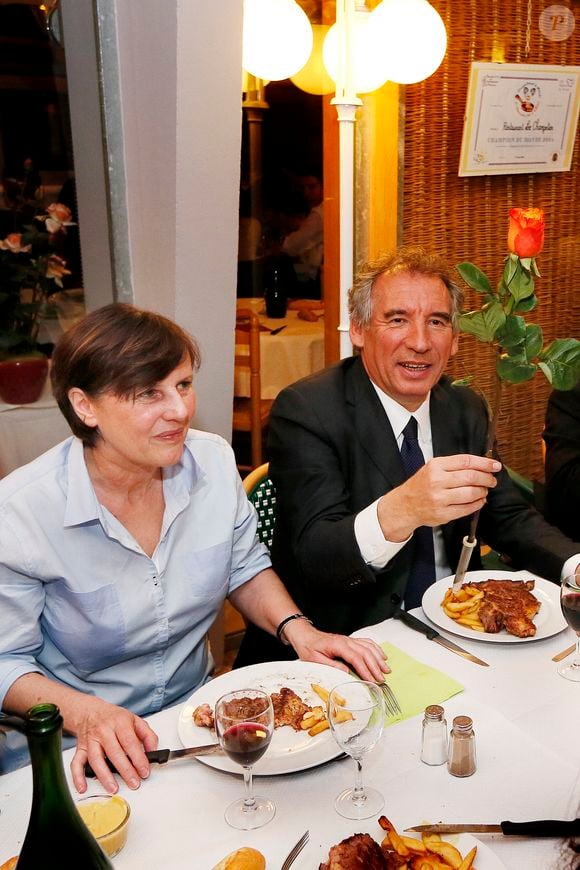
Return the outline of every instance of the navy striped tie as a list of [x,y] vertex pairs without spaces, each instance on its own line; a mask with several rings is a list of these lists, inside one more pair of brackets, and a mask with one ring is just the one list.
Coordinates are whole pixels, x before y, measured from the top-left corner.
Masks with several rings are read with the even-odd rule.
[[[407,584],[405,595],[405,609],[409,610],[420,605],[424,591],[435,581],[435,565],[432,527],[422,526],[416,529],[412,537],[413,549],[413,560]],[[408,479],[414,474],[425,464],[424,457],[418,442],[418,429],[417,420],[412,416],[403,431],[403,440],[401,448],[401,456]]]

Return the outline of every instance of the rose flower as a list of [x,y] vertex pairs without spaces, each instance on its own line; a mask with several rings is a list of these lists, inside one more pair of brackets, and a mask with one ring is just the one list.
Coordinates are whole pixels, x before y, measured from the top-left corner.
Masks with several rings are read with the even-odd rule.
[[512,208],[509,213],[508,246],[509,251],[516,254],[521,258],[532,258],[541,252],[543,245],[545,224],[543,210],[538,208]]

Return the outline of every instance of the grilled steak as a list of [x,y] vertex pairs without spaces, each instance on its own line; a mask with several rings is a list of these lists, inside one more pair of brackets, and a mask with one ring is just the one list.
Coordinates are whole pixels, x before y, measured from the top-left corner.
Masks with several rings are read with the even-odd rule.
[[487,580],[468,584],[476,589],[484,592],[484,597],[478,612],[479,617],[486,632],[497,633],[503,628],[509,633],[517,637],[526,637],[535,636],[536,628],[532,620],[539,610],[541,604],[531,591],[534,587],[534,581]]
[[304,714],[312,711],[312,708],[304,703],[294,691],[286,687],[282,687],[278,693],[272,693],[271,696],[274,712],[275,727],[281,727],[285,725],[290,725],[295,731],[301,731],[301,724]]
[[319,865],[319,870],[388,870],[389,865],[378,843],[368,834],[356,834],[345,839],[330,849],[328,861]]

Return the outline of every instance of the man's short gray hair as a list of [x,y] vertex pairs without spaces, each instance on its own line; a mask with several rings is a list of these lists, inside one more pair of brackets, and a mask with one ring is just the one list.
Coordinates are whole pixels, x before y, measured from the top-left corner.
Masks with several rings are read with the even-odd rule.
[[459,286],[452,280],[448,265],[438,256],[427,252],[424,248],[417,246],[405,246],[380,255],[376,258],[363,264],[356,275],[348,295],[349,315],[352,323],[361,328],[369,328],[372,319],[373,307],[372,292],[375,282],[379,277],[404,272],[429,276],[441,279],[447,288],[450,296],[453,331],[458,331],[457,318],[461,312],[463,303],[463,293]]

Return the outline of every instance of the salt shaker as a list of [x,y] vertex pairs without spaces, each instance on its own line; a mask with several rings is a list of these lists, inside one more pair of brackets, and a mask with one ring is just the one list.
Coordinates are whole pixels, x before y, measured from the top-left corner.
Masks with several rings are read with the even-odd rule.
[[453,719],[453,725],[450,738],[448,761],[448,770],[450,774],[459,777],[466,777],[472,775],[476,769],[476,757],[475,736],[472,719],[467,716],[458,716]]
[[444,708],[438,705],[430,705],[425,710],[422,728],[421,760],[428,765],[441,765],[447,761],[447,725],[444,715]]

